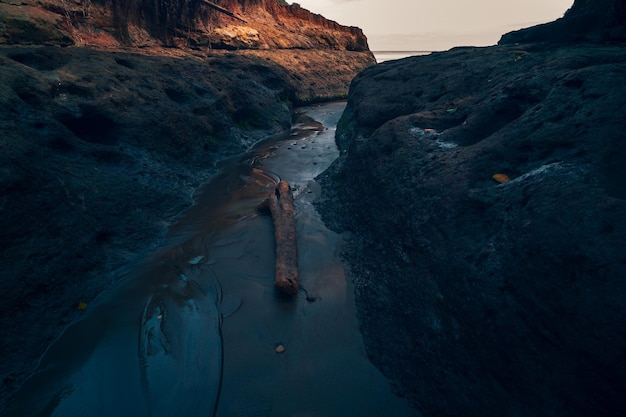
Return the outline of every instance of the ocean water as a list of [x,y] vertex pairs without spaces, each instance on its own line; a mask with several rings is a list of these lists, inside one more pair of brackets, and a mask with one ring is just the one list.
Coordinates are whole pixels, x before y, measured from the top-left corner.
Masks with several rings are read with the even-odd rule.
[[399,59],[411,56],[423,55],[427,55],[431,53],[431,51],[372,51],[378,63],[386,61]]

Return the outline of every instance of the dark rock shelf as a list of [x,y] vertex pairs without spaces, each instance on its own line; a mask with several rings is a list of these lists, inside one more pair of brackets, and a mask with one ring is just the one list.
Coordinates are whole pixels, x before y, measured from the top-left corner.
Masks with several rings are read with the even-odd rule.
[[337,139],[343,150],[341,160],[324,175],[326,198],[320,207],[328,224],[351,232],[351,242],[343,254],[353,271],[361,321],[369,356],[394,381],[399,392],[409,397],[419,410],[434,416],[486,416],[519,415],[618,416],[626,410],[623,391],[626,386],[626,185],[626,120],[623,116],[626,105],[626,48],[622,45],[582,44],[535,44],[458,49],[380,64],[363,71],[353,82]]

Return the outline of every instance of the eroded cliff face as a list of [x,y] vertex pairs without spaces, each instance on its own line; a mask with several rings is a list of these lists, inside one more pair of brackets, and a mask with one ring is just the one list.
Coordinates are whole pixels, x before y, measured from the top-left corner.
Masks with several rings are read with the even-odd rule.
[[367,39],[359,28],[343,26],[298,6],[275,0],[226,0],[210,2],[218,6],[220,10],[201,0],[190,0],[175,2],[161,2],[150,0],[121,1],[117,0],[75,0],[11,1],[0,4],[2,29],[0,33],[0,43],[11,44],[24,44],[71,45],[101,47],[140,47],[145,48],[165,45],[202,50],[211,49],[324,49],[358,51],[368,51]]
[[199,60],[229,52],[238,52],[257,56],[275,63],[287,70],[296,89],[294,101],[299,103],[345,97],[351,80],[360,70],[375,63],[375,58],[368,48],[367,39],[360,28],[343,26],[300,7],[278,0],[224,0],[213,2],[201,0],[168,1],[142,0],[125,1],[113,0],[93,1],[89,0],[9,0],[0,4],[0,45],[80,47],[112,52],[125,51],[139,54],[175,57],[191,56]]

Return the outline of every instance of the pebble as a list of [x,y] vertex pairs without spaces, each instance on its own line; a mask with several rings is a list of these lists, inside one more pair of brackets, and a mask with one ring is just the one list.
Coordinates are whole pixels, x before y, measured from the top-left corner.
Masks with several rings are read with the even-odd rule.
[[507,175],[500,173],[493,175],[492,177],[496,182],[501,183],[505,183],[510,181],[510,179]]

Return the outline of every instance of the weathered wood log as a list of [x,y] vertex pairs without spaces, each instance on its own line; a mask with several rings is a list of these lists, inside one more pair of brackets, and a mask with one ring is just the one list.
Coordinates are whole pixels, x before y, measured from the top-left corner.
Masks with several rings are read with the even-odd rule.
[[299,277],[298,268],[296,234],[293,195],[287,181],[280,181],[275,188],[274,192],[262,203],[262,207],[268,207],[271,213],[274,225],[274,229],[276,245],[275,280],[274,279],[275,288],[284,293],[289,294],[296,294],[299,288],[298,275]]
[[236,15],[232,12],[231,11],[220,6],[210,1],[206,0],[202,0],[206,5],[218,11],[227,15],[244,23],[248,22],[244,19]]

